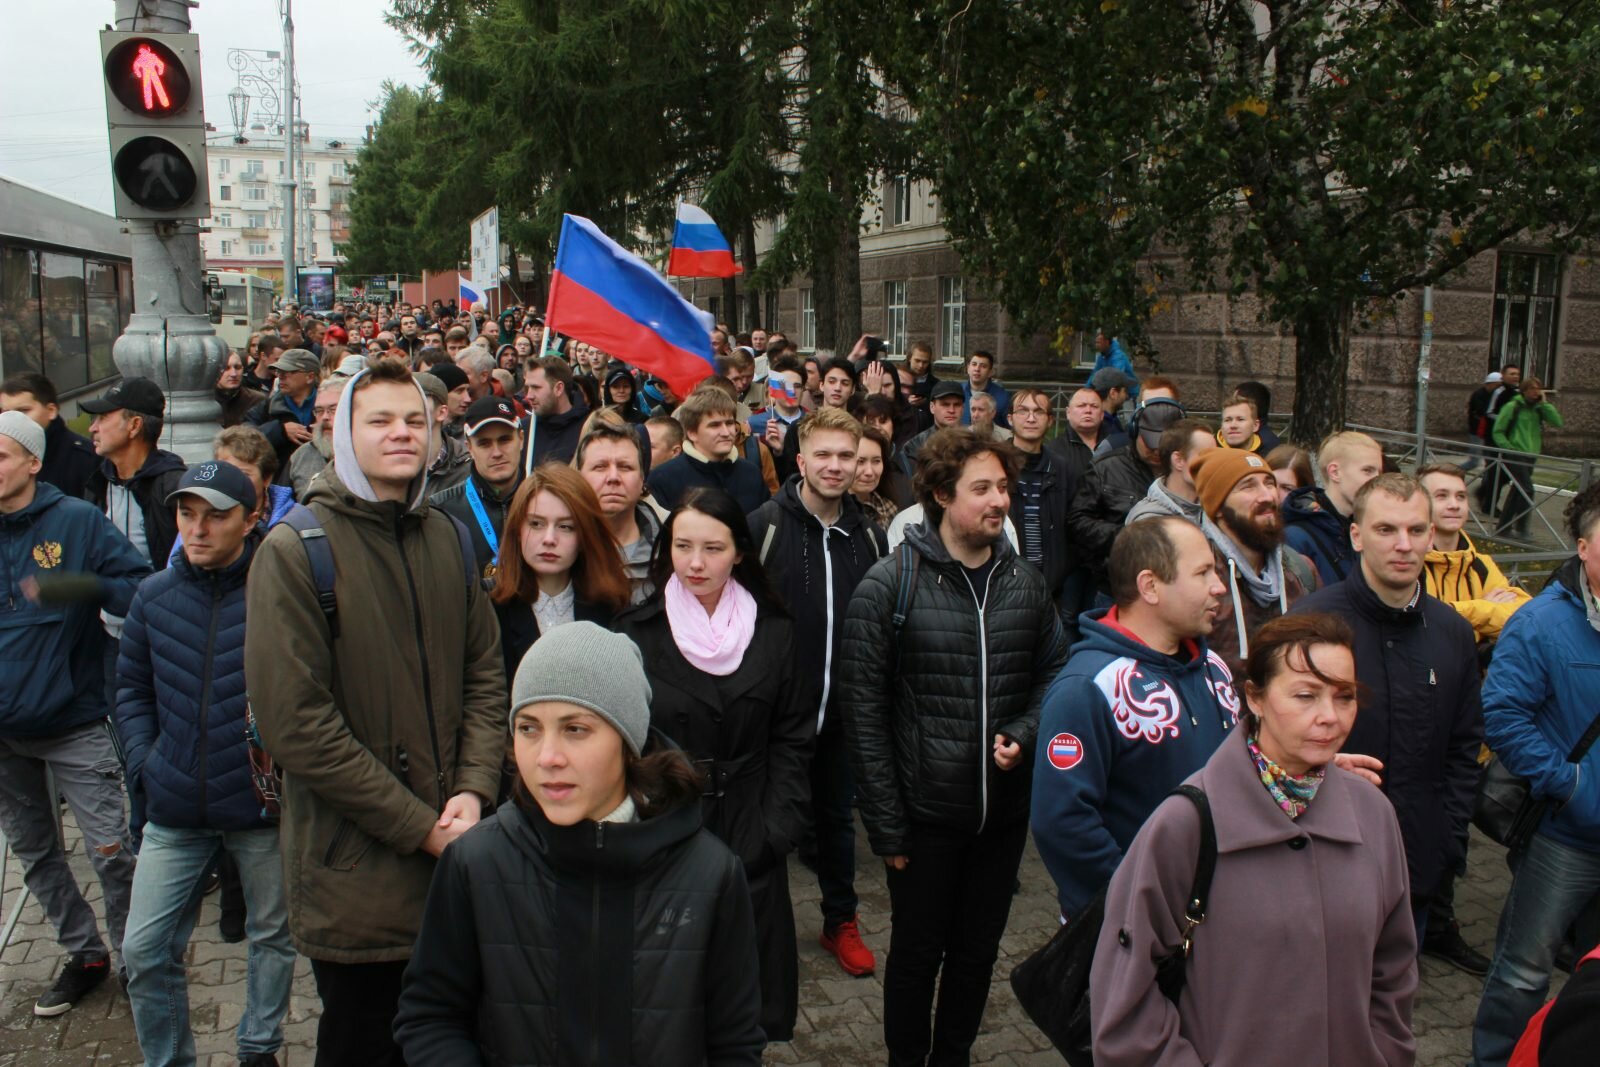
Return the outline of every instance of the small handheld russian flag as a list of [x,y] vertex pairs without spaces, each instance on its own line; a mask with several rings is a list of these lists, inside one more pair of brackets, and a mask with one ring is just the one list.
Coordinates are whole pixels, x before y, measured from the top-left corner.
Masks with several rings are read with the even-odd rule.
[[458,299],[459,307],[464,311],[469,310],[476,303],[488,303],[487,296],[483,288],[464,277],[459,277],[459,288]]
[[734,259],[731,247],[708,213],[696,206],[680,203],[677,208],[675,228],[666,273],[670,276],[727,278],[743,272],[742,268]]

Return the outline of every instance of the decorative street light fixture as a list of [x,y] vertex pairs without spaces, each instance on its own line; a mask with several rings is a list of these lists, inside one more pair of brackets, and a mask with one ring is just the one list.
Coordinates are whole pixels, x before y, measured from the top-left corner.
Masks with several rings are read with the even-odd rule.
[[228,93],[228,98],[231,116],[236,130],[235,143],[240,144],[247,143],[243,133],[249,117],[250,95],[241,86],[237,86]]

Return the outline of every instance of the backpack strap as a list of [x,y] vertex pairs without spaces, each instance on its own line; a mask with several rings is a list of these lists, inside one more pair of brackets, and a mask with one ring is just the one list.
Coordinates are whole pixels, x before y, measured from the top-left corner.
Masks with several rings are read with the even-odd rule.
[[332,550],[326,539],[326,533],[317,517],[307,506],[296,503],[286,511],[279,521],[294,530],[300,539],[308,558],[319,605],[328,623],[332,637],[338,638],[339,633],[335,588],[336,572]]
[[1173,794],[1184,796],[1194,804],[1200,817],[1200,838],[1196,861],[1196,867],[1189,895],[1185,907],[1185,919],[1182,932],[1183,942],[1182,954],[1187,957],[1191,949],[1194,931],[1205,921],[1209,896],[1218,854],[1216,833],[1209,801],[1204,791],[1195,786],[1184,784],[1175,789]]
[[450,520],[455,530],[465,573],[465,585],[468,603],[470,603],[473,585],[480,582],[476,560],[476,554],[469,529],[463,522],[452,514],[436,508]]
[[902,541],[898,548],[899,570],[896,601],[892,619],[893,631],[897,640],[908,618],[915,592],[919,555],[909,545]]
[[773,500],[769,499],[761,504],[756,511],[765,526],[758,554],[758,560],[763,566],[767,564],[772,547],[776,540],[780,525],[779,516],[775,514],[778,506]]

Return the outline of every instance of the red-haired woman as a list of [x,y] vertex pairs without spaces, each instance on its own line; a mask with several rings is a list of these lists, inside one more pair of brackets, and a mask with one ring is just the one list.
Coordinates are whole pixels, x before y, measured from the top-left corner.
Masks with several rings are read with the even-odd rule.
[[495,582],[490,594],[499,616],[508,685],[528,648],[544,633],[558,625],[579,620],[591,621],[607,627],[630,600],[631,585],[600,512],[597,496],[581,475],[566,465],[545,464],[522,481],[507,510]]

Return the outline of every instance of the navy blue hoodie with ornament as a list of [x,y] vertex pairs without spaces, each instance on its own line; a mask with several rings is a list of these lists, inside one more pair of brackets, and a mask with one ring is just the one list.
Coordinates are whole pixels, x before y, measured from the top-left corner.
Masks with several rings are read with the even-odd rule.
[[1085,614],[1078,619],[1082,637],[1044,699],[1035,756],[1031,816],[1035,842],[1057,886],[1062,915],[1070,919],[1109,882],[1122,856],[1143,823],[1169,793],[1206,763],[1238,721],[1242,703],[1232,675],[1222,658],[1199,641],[1187,641],[1175,657],[1152,649],[1117,621],[1115,608]]

